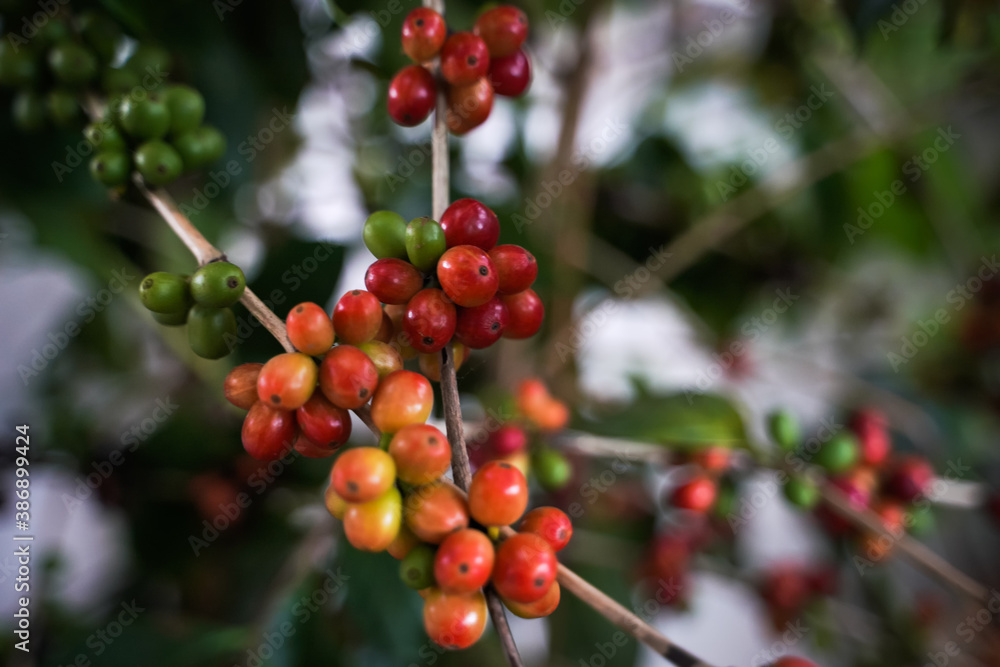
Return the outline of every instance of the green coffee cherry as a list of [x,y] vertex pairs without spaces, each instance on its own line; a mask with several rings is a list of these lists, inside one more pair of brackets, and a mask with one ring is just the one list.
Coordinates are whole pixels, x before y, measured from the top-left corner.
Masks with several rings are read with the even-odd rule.
[[400,577],[404,584],[415,590],[420,590],[434,585],[434,564],[435,552],[433,548],[425,544],[418,544],[401,560],[399,568]]
[[132,137],[138,139],[160,139],[166,134],[170,126],[170,120],[169,111],[161,96],[156,93],[151,93],[144,99],[138,100],[128,97],[123,100],[119,109],[119,115],[123,129]]
[[211,126],[202,126],[192,131],[186,132],[174,138],[173,143],[181,157],[186,171],[192,171],[211,164],[223,156],[226,150],[226,141],[223,135],[215,128]]
[[220,308],[232,305],[239,301],[246,287],[245,277],[241,269],[236,265],[223,261],[208,263],[200,268],[192,275],[190,286],[192,296],[198,304]]
[[935,516],[931,506],[928,504],[920,507],[911,507],[906,509],[908,516],[908,521],[906,525],[907,531],[916,536],[924,536],[932,532],[935,526]]
[[22,87],[30,85],[38,77],[38,66],[31,53],[27,49],[22,48],[15,52],[12,46],[8,43],[3,43],[0,49],[0,85],[15,87]]
[[79,29],[84,39],[94,50],[102,61],[109,62],[114,58],[118,45],[122,37],[122,30],[116,22],[107,16],[95,11],[85,11],[79,15],[78,20]]
[[98,70],[97,60],[93,52],[81,45],[74,42],[64,41],[53,46],[48,55],[48,64],[56,79],[70,86],[79,86],[87,83],[96,77]]
[[188,315],[187,327],[188,341],[193,352],[199,356],[209,359],[219,359],[231,353],[229,342],[235,340],[237,327],[233,311],[229,308],[217,308],[196,304],[191,309]]
[[46,104],[49,117],[56,126],[63,127],[69,126],[77,122],[81,114],[81,110],[77,100],[76,95],[69,91],[62,89],[53,89],[49,93],[46,99]]
[[126,184],[130,173],[131,163],[127,152],[116,150],[104,150],[95,155],[90,161],[90,173],[94,179],[105,186],[116,187]]
[[435,268],[439,259],[446,249],[446,242],[443,230],[437,222],[427,216],[412,220],[407,226],[405,232],[405,243],[406,253],[409,261],[421,271],[428,272]]
[[378,211],[371,214],[363,225],[363,240],[366,246],[378,259],[391,258],[407,259],[407,251],[405,242],[406,222],[400,215],[390,211]]
[[818,487],[811,479],[804,475],[791,475],[786,482],[784,486],[784,494],[789,501],[794,505],[803,509],[811,509],[819,502],[820,494]]
[[152,315],[153,319],[158,323],[164,326],[170,326],[174,327],[178,326],[182,326],[186,324],[188,317],[189,311],[186,309],[176,313],[166,314],[153,312]]
[[200,93],[192,87],[184,85],[173,85],[165,91],[164,98],[170,114],[170,132],[174,137],[197,129],[201,124],[204,117],[205,109],[204,99]]
[[181,174],[183,166],[180,156],[174,148],[162,141],[147,141],[137,148],[134,155],[135,164],[137,169],[147,183],[154,186],[164,186],[174,181]]
[[113,68],[107,67],[103,72],[101,78],[101,84],[104,91],[109,94],[120,93],[126,93],[140,86],[140,79],[131,69],[125,68]]
[[139,287],[140,299],[145,307],[155,313],[168,314],[174,314],[187,311],[191,303],[187,280],[182,276],[167,272],[154,272],[145,277]]
[[46,104],[44,99],[37,93],[30,91],[20,91],[14,99],[12,113],[14,121],[17,127],[25,131],[35,131],[44,127],[46,116]]
[[91,146],[100,151],[123,151],[127,149],[126,141],[117,127],[112,123],[108,121],[101,121],[92,123],[86,126],[83,132],[86,139]]
[[140,77],[150,73],[165,75],[170,73],[172,63],[172,59],[168,51],[158,46],[150,44],[140,44],[125,65]]
[[799,444],[801,437],[800,427],[794,416],[786,410],[777,410],[770,415],[768,419],[768,427],[771,438],[783,449],[791,451]]
[[550,448],[542,448],[533,455],[532,469],[540,485],[548,491],[555,491],[563,488],[569,482],[572,471],[568,460],[559,452]]
[[727,477],[720,480],[717,491],[716,501],[711,510],[713,515],[718,519],[728,521],[729,517],[734,515],[738,508],[738,499],[737,487],[732,479]]
[[848,471],[856,462],[859,455],[858,443],[852,434],[845,432],[840,432],[821,446],[815,456],[814,462],[834,474]]

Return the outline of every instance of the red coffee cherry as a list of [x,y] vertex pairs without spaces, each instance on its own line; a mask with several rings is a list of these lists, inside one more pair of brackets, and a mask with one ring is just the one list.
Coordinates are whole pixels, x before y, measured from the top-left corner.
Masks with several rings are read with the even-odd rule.
[[441,350],[451,339],[455,331],[457,314],[454,304],[441,289],[427,288],[417,293],[407,305],[402,323],[402,329],[410,344],[416,351],[424,353],[435,353]]
[[515,245],[499,245],[489,250],[488,254],[498,275],[498,293],[503,294],[514,294],[522,292],[531,287],[537,277],[538,267],[535,257],[523,247]]
[[450,485],[440,482],[436,482],[418,488],[405,498],[404,505],[404,517],[406,524],[415,535],[423,541],[432,544],[438,544],[451,533],[467,528],[469,524],[469,513],[465,499],[459,491]]
[[308,355],[322,355],[334,344],[334,327],[330,317],[322,307],[314,303],[306,302],[299,304],[291,310],[286,318],[286,328],[289,339],[293,346],[301,352]]
[[348,508],[348,503],[337,494],[331,482],[326,488],[324,494],[324,503],[329,513],[336,518],[342,520]]
[[530,60],[523,50],[517,50],[513,54],[497,57],[491,57],[490,67],[488,76],[495,94],[508,97],[517,97],[523,94],[529,87],[531,80],[531,69]]
[[489,436],[487,444],[492,453],[499,457],[505,457],[526,450],[528,443],[528,438],[527,434],[523,428],[519,426],[511,424],[504,424]]
[[371,413],[373,422],[382,433],[395,433],[410,424],[423,424],[429,416],[433,407],[433,390],[428,380],[418,373],[406,370],[399,370],[390,374],[381,382],[372,402]]
[[350,414],[345,410],[332,404],[321,392],[314,392],[313,396],[302,406],[296,410],[295,414],[298,425],[304,436],[318,445],[332,447],[334,450],[347,442],[351,435],[352,425]]
[[466,86],[449,86],[446,96],[447,105],[446,116],[446,124],[451,133],[460,136],[465,134],[485,122],[491,113],[494,97],[494,91],[488,78],[484,77]]
[[509,322],[508,310],[499,297],[494,297],[486,303],[476,307],[459,309],[456,323],[455,338],[471,349],[483,349],[493,344],[504,334]]
[[242,429],[242,443],[249,455],[258,460],[269,461],[280,459],[292,449],[296,434],[295,414],[289,411],[275,409],[258,400],[250,409],[245,418]]
[[851,430],[856,434],[859,446],[861,462],[868,465],[879,466],[887,459],[891,451],[891,440],[887,430],[887,421],[884,415],[876,409],[866,407],[855,414],[850,423]]
[[482,249],[471,245],[461,245],[448,249],[439,260],[437,268],[437,276],[444,292],[456,305],[468,308],[481,305],[493,298],[497,291],[498,276],[490,258]]
[[437,588],[432,588],[425,597],[423,614],[424,626],[429,638],[443,648],[454,650],[467,648],[476,642],[482,635],[486,625],[487,609],[485,598],[482,592],[476,592],[470,595],[447,594]]
[[395,463],[389,454],[377,447],[356,447],[345,451],[339,455],[331,470],[331,481],[338,495],[351,503],[360,503],[375,499],[387,491],[395,483],[396,475]]
[[438,428],[425,424],[409,424],[399,429],[390,441],[388,451],[396,463],[398,478],[404,482],[417,486],[430,483],[441,477],[449,468],[451,461],[451,446],[445,435]]
[[474,529],[465,529],[448,535],[441,543],[434,558],[434,577],[437,584],[445,593],[468,594],[476,592],[488,582],[493,569],[495,554],[492,542],[482,531]]
[[526,478],[520,471],[509,463],[500,461],[490,461],[482,466],[472,478],[468,493],[468,505],[471,516],[482,525],[489,527],[510,526],[522,516],[527,506],[528,498],[528,490]]
[[490,55],[499,57],[510,55],[517,51],[525,40],[528,30],[528,21],[526,15],[519,8],[509,5],[500,5],[482,13],[477,20],[474,27],[474,33],[482,38],[488,47]]
[[457,32],[447,38],[441,50],[441,74],[453,86],[464,86],[469,85],[486,76],[489,70],[489,62],[490,54],[486,44],[481,38],[470,32]]
[[391,317],[383,310],[382,322],[378,332],[375,337],[375,340],[385,343],[391,344],[394,336],[394,325]]
[[714,480],[706,475],[700,474],[674,489],[671,495],[671,504],[676,507],[697,512],[706,512],[714,505],[717,493],[717,486]]
[[310,356],[300,353],[284,353],[274,357],[265,364],[259,373],[257,385],[259,399],[274,408],[284,410],[295,410],[305,404],[313,394],[317,383],[317,371],[316,364]]
[[376,261],[369,266],[365,278],[365,284],[370,293],[383,303],[397,305],[406,304],[423,286],[423,275],[411,263],[395,258],[385,258]]
[[496,246],[500,233],[500,225],[496,214],[486,206],[477,200],[466,198],[457,200],[450,205],[443,214],[440,223],[445,235],[447,247],[450,248],[461,245],[471,245],[487,251],[492,250]]
[[773,665],[773,667],[817,667],[816,664],[803,658],[792,656],[786,656],[777,660]]
[[230,403],[244,410],[248,410],[258,401],[257,380],[263,364],[259,363],[246,363],[233,368],[227,375],[224,382],[224,395]]
[[525,515],[519,526],[519,532],[535,533],[547,541],[554,551],[561,551],[571,539],[573,531],[572,524],[568,516],[562,511],[554,507],[540,507],[532,510]]
[[555,582],[558,566],[555,554],[550,545],[540,536],[530,533],[519,533],[502,542],[496,552],[492,582],[498,593],[505,598],[521,603],[530,603],[541,599]]
[[294,450],[303,456],[310,458],[325,458],[334,455],[338,448],[337,446],[323,445],[316,443],[300,432],[294,443]]
[[926,494],[935,477],[934,469],[927,460],[917,456],[905,456],[893,462],[885,486],[886,492],[906,503],[914,502]]
[[548,616],[558,608],[561,596],[561,590],[558,582],[554,582],[550,588],[543,597],[536,601],[531,603],[520,603],[504,598],[502,600],[505,606],[515,615],[521,618],[530,619],[542,618]]
[[405,525],[401,525],[399,532],[396,537],[386,550],[392,557],[398,560],[402,560],[414,548],[420,544],[419,540]]
[[370,358],[375,365],[380,381],[392,373],[403,368],[403,361],[397,349],[388,344],[377,340],[373,340],[356,346],[361,350]]
[[536,293],[531,289],[527,289],[522,292],[510,295],[505,295],[500,297],[508,312],[508,324],[502,336],[509,339],[522,339],[531,337],[539,330],[544,318],[544,305]]
[[381,327],[382,323],[382,308],[378,298],[370,292],[362,290],[353,290],[344,294],[335,307],[332,317],[333,326],[340,342],[355,345],[373,340]]
[[430,60],[436,56],[444,43],[447,36],[447,26],[443,17],[431,8],[419,7],[412,10],[404,20],[402,28],[402,46],[404,53],[417,63],[422,63]]
[[379,384],[377,369],[369,357],[357,347],[346,345],[338,345],[330,350],[325,356],[320,366],[319,377],[320,388],[325,397],[333,404],[347,410],[359,408],[370,400]]
[[376,552],[384,551],[395,540],[401,528],[401,498],[399,490],[395,486],[391,486],[383,495],[364,503],[348,503],[343,518],[345,535],[352,546],[363,551]]
[[404,68],[397,73],[389,85],[387,106],[390,117],[398,124],[405,127],[415,126],[426,120],[435,106],[436,94],[436,85],[432,74],[425,68],[419,65],[412,65]]

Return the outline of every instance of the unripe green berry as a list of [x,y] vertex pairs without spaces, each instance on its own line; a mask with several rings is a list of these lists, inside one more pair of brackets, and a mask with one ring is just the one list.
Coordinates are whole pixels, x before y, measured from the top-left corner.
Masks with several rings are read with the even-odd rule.
[[124,151],[127,147],[126,141],[117,127],[109,121],[105,120],[91,123],[85,127],[83,132],[86,139],[91,146],[100,151],[110,150],[113,151]]
[[123,128],[131,137],[141,140],[146,139],[160,139],[166,134],[170,126],[170,117],[168,108],[160,95],[154,92],[149,94],[145,99],[136,100],[130,97],[124,98],[119,108],[120,121]]
[[103,62],[109,62],[113,59],[122,36],[122,29],[114,20],[103,14],[92,10],[81,13],[78,18],[78,25],[83,38],[94,50]]
[[181,174],[183,166],[180,156],[174,148],[162,141],[147,141],[137,148],[134,155],[135,164],[137,169],[147,183],[154,186],[164,186],[174,181]]
[[105,150],[98,153],[90,160],[90,173],[94,179],[105,186],[114,187],[124,185],[128,180],[131,166],[131,162],[127,153],[123,151],[111,150]]
[[159,46],[150,44],[140,44],[125,65],[140,77],[149,74],[165,75],[170,73],[172,63],[172,59],[168,51]]
[[69,91],[57,88],[50,91],[46,99],[46,104],[49,117],[56,126],[61,127],[67,127],[73,124],[79,120],[81,114],[81,110],[77,100],[76,95]]
[[211,164],[223,156],[226,150],[226,139],[215,127],[205,125],[175,137],[172,142],[181,156],[186,171],[192,171]]
[[164,93],[164,98],[170,113],[170,132],[174,137],[197,129],[201,124],[204,117],[205,109],[204,99],[200,93],[192,87],[184,85],[172,85]]
[[407,226],[405,232],[405,247],[408,260],[421,271],[428,272],[435,268],[439,259],[446,249],[446,242],[444,233],[439,223],[428,217],[423,217],[412,220]]
[[182,276],[167,272],[154,272],[145,277],[139,287],[140,298],[144,306],[155,313],[168,314],[174,314],[187,311],[191,303],[187,280]]
[[400,577],[404,584],[415,590],[420,590],[434,585],[435,581],[434,574],[434,564],[435,552],[433,548],[426,544],[419,544],[409,551],[405,557],[401,560],[399,568]]
[[568,460],[559,451],[545,447],[535,453],[532,462],[532,469],[540,485],[548,491],[555,491],[563,488],[569,482],[572,471]]
[[245,277],[241,269],[232,263],[222,261],[208,263],[200,268],[192,275],[190,286],[192,296],[198,304],[216,307],[224,307],[237,303],[242,296],[246,286]]
[[185,325],[187,322],[189,311],[186,309],[179,312],[167,314],[153,312],[152,316],[155,321],[161,325],[174,327]]
[[140,79],[131,69],[125,68],[114,68],[108,67],[103,71],[101,79],[101,85],[104,91],[109,94],[120,93],[127,93],[140,86]]
[[187,331],[189,344],[193,352],[199,356],[209,359],[218,359],[228,355],[231,351],[228,343],[235,340],[237,327],[233,311],[229,308],[216,308],[195,303],[188,314]]
[[785,410],[778,410],[770,414],[768,421],[768,426],[770,437],[783,449],[789,451],[793,450],[799,444],[801,437],[801,433],[799,423],[792,414]]
[[805,475],[793,475],[789,477],[784,486],[784,494],[789,501],[794,505],[803,509],[811,509],[818,503],[820,496],[818,485]]
[[390,258],[407,259],[407,251],[405,242],[406,222],[400,215],[390,211],[376,211],[369,216],[363,227],[363,242],[377,259]]
[[816,454],[814,462],[834,474],[847,471],[856,463],[859,455],[859,447],[854,436],[846,432],[839,432],[828,441],[822,445]]
[[97,60],[93,52],[84,46],[70,41],[64,41],[53,46],[48,54],[48,64],[56,79],[70,86],[79,86],[87,83],[96,77],[98,70]]

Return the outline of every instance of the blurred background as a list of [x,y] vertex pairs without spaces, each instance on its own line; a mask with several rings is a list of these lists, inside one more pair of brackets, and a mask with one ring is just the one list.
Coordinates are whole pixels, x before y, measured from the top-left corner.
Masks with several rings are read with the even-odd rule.
[[[520,380],[537,374],[573,409],[572,428],[547,443],[569,459],[573,478],[560,491],[535,490],[538,504],[580,505],[574,540],[561,559],[685,647],[716,665],[763,665],[790,651],[829,665],[997,665],[1000,639],[979,606],[897,557],[874,567],[858,566],[851,545],[784,501],[771,473],[750,465],[729,474],[731,508],[705,524],[669,508],[665,496],[689,472],[657,458],[680,443],[713,440],[766,452],[765,416],[780,406],[799,418],[805,437],[843,429],[859,407],[884,413],[895,450],[925,456],[945,481],[922,542],[989,588],[999,585],[997,519],[1000,310],[997,214],[1000,207],[1000,12],[987,0],[696,1],[524,0],[535,80],[525,98],[499,98],[487,123],[451,144],[452,198],[478,197],[500,215],[502,243],[523,244],[538,257],[547,318],[540,335],[473,354],[458,378],[469,421],[491,415]],[[14,425],[30,424],[33,550],[31,655],[14,650],[15,557],[0,549],[0,663],[48,665],[433,665],[504,664],[495,634],[463,653],[441,654],[422,632],[419,597],[399,583],[392,557],[357,553],[323,509],[321,491],[330,463],[305,459],[267,468],[247,458],[240,444],[241,412],[223,400],[222,379],[235,363],[267,360],[280,347],[260,328],[220,363],[196,358],[179,331],[158,326],[138,303],[137,284],[150,271],[192,272],[195,261],[150,208],[109,200],[78,160],[79,129],[22,134],[5,114],[0,134],[0,338],[4,342],[0,395],[0,535],[14,534]],[[176,56],[171,78],[197,86],[230,145],[224,161],[169,188],[196,226],[245,271],[249,284],[282,317],[299,301],[332,305],[345,290],[361,286],[370,257],[359,236],[368,212],[389,208],[409,218],[430,214],[430,124],[400,129],[385,114],[387,81],[406,62],[398,38],[409,0],[253,2],[72,1],[72,8],[101,7],[137,38],[160,43]],[[665,665],[566,593],[550,619],[512,623],[523,657],[531,665]],[[649,444],[642,456],[592,451],[580,432]],[[454,29],[470,29],[480,3],[447,0],[447,19]],[[47,4],[5,1],[4,35]]]

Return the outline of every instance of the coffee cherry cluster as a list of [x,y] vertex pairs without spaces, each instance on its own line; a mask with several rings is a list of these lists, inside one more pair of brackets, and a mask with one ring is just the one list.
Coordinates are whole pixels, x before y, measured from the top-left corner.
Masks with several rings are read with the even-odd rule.
[[[367,270],[365,281],[368,292],[359,291],[345,295],[334,314],[334,324],[339,336],[349,342],[363,342],[379,335],[380,330],[405,360],[419,355],[421,371],[436,382],[440,376],[440,350],[452,344],[456,365],[462,364],[469,350],[487,348],[502,337],[517,339],[530,337],[539,330],[545,313],[541,300],[531,287],[537,275],[537,264],[530,252],[517,245],[496,245],[500,231],[498,218],[488,207],[470,198],[454,202],[443,214],[440,223],[424,216],[408,223],[399,215],[385,210],[372,214],[364,224],[363,239],[377,259]],[[345,324],[338,326],[338,310]]]
[[139,293],[143,305],[152,312],[155,320],[165,326],[187,326],[188,342],[196,355],[209,359],[221,358],[231,353],[231,342],[235,340],[237,327],[235,317],[231,308],[242,296],[246,286],[244,274],[238,266],[225,261],[215,261],[204,265],[189,277],[166,272],[157,272],[147,275],[140,284]]
[[171,68],[170,54],[158,46],[141,42],[123,64],[111,66],[125,38],[121,27],[107,15],[88,10],[74,18],[67,13],[50,16],[32,39],[22,39],[13,33],[0,47],[0,84],[17,89],[13,102],[13,118],[18,127],[30,132],[41,129],[48,123],[61,128],[79,124],[84,106],[92,108],[102,96],[108,100],[102,118],[85,127],[84,135],[94,154],[90,163],[90,174],[98,182],[109,187],[124,186],[134,168],[152,186],[168,185],[184,172],[198,170],[225,154],[226,140],[216,128],[202,124],[206,106],[200,93],[189,86],[165,83],[164,78]]
[[476,468],[493,461],[506,462],[518,468],[525,475],[533,474],[540,486],[547,491],[557,491],[567,486],[572,474],[570,463],[562,453],[545,442],[546,437],[566,426],[569,418],[569,410],[565,403],[551,396],[543,382],[536,378],[527,378],[518,385],[514,399],[515,413],[511,419],[501,424],[490,423],[471,438],[469,444],[470,460]]
[[[404,20],[402,31],[402,46],[404,51],[416,64],[405,67],[395,75],[388,88],[388,109],[390,116],[397,124],[408,127],[417,125],[426,119],[434,108],[439,84],[444,87],[447,104],[446,120],[449,131],[457,135],[463,135],[483,123],[492,111],[494,95],[517,97],[527,91],[531,78],[530,60],[522,47],[528,32],[528,21],[523,11],[510,5],[499,5],[483,11],[477,19],[472,31],[450,32],[441,14],[427,7],[415,8]],[[440,79],[436,80],[429,67],[431,60],[439,58]]]

